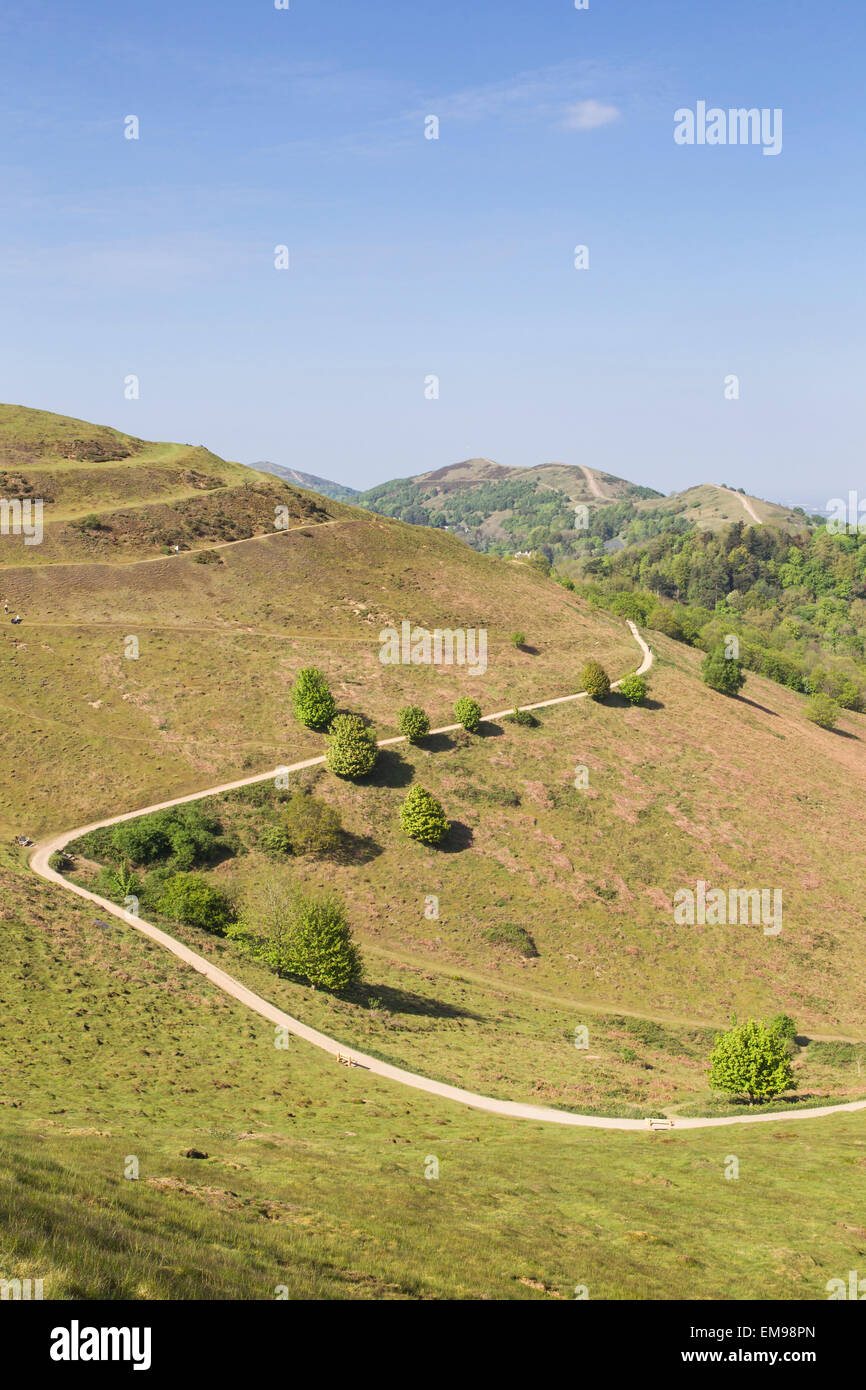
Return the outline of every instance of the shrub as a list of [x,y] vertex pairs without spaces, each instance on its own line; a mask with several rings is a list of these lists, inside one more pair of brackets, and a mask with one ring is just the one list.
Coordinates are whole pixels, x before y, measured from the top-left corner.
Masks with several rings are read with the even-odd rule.
[[186,870],[212,859],[219,845],[217,834],[221,828],[219,821],[203,812],[199,806],[188,805],[171,809],[118,825],[112,831],[109,851],[112,858],[138,865],[148,864],[171,858],[176,870]]
[[526,643],[526,636],[522,631],[518,631],[511,634],[511,644],[517,648],[522,648]]
[[735,658],[726,658],[723,647],[719,646],[709,652],[702,663],[701,672],[704,683],[713,689],[731,696],[736,695],[745,683],[746,677],[740,661]]
[[767,1027],[778,1032],[789,1041],[793,1041],[797,1034],[797,1026],[795,1020],[790,1016],[781,1012],[767,1022]]
[[217,550],[213,549],[199,550],[193,557],[195,563],[206,565],[207,564],[221,564],[222,560]]
[[315,729],[324,729],[330,724],[336,712],[336,705],[323,674],[318,668],[311,667],[300,670],[292,689],[292,706],[295,717],[305,726]]
[[539,721],[535,717],[530,710],[519,709],[516,705],[514,709],[508,717],[510,721],[518,725],[526,727],[536,727]]
[[438,844],[445,838],[450,829],[450,825],[438,800],[420,786],[414,786],[409,792],[402,805],[400,815],[401,827],[406,835],[427,844]]
[[467,732],[476,732],[481,722],[481,707],[477,701],[469,697],[460,697],[454,705],[454,716]]
[[410,705],[401,709],[398,714],[398,731],[407,738],[410,743],[416,744],[429,733],[430,724],[427,714],[419,707]]
[[484,936],[492,944],[516,950],[525,957],[534,958],[539,955],[533,939],[529,932],[521,925],[509,922],[503,922],[485,931]]
[[610,690],[610,679],[602,666],[596,660],[590,660],[584,666],[581,678],[582,686],[593,699],[601,701],[606,698]]
[[134,864],[148,864],[166,858],[171,850],[171,843],[163,820],[154,815],[116,825],[111,835],[110,847],[113,858],[126,860]]
[[362,967],[360,957],[354,944],[343,904],[334,894],[319,896],[298,895],[293,904],[288,946],[291,972],[307,979],[312,986],[334,991],[343,991],[362,980]]
[[304,790],[293,793],[286,810],[284,825],[288,846],[295,854],[327,854],[339,846],[342,827],[339,811]]
[[647,684],[643,677],[635,673],[624,678],[619,685],[619,689],[622,695],[633,704],[637,705],[643,703],[647,694]]
[[259,838],[259,847],[266,853],[274,857],[279,857],[289,854],[291,847],[288,834],[284,826],[278,824],[266,827],[262,832]]
[[806,719],[824,729],[831,730],[835,727],[839,714],[839,705],[828,695],[820,692],[811,696],[807,703],[805,714]]
[[732,1095],[746,1094],[750,1104],[771,1099],[788,1089],[794,1080],[788,1049],[787,1040],[781,1032],[763,1023],[749,1019],[716,1037],[712,1051],[709,1078],[711,1086]]
[[685,640],[685,634],[681,625],[670,609],[662,605],[657,605],[647,616],[646,625],[652,629],[679,641]]
[[96,890],[114,901],[120,902],[130,895],[139,896],[142,892],[142,883],[133,870],[126,863],[114,866],[103,866],[96,879]]
[[210,932],[221,933],[234,916],[232,905],[226,896],[199,876],[191,873],[178,873],[169,877],[163,885],[157,905],[158,912],[172,920],[184,923]]
[[358,715],[338,715],[333,721],[329,730],[326,764],[333,773],[344,778],[357,778],[368,774],[374,767],[378,753],[374,737]]
[[63,873],[72,867],[73,858],[64,851],[60,850],[52,853],[49,858],[48,863],[48,867],[55,872],[59,873]]

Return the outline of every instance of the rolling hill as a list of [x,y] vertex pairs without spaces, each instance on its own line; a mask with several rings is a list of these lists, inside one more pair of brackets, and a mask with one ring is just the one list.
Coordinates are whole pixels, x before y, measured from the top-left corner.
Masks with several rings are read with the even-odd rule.
[[358,490],[304,472],[267,461],[259,461],[250,465],[254,470],[273,474],[292,484],[337,500],[349,501],[359,495]]
[[[342,709],[361,713],[381,738],[395,735],[398,708],[417,701],[437,724],[451,723],[454,699],[470,693],[489,711],[575,693],[588,656],[617,677],[635,668],[636,648],[622,617],[594,606],[532,565],[473,550],[444,528],[409,525],[220,459],[202,446],[159,444],[43,412],[0,407],[0,461],[7,498],[44,500],[43,543],[0,535],[0,594],[24,621],[0,628],[0,711],[9,752],[0,779],[0,976],[4,1065],[0,1097],[0,1263],[5,1277],[45,1277],[47,1297],[274,1297],[440,1297],[570,1298],[579,1280],[597,1297],[687,1297],[702,1296],[824,1298],[825,1280],[854,1265],[862,1248],[855,1181],[864,1161],[858,1115],[739,1127],[736,1147],[751,1176],[740,1186],[720,1180],[729,1135],[569,1132],[477,1114],[338,1064],[295,1040],[281,1051],[269,1026],[130,927],[107,924],[60,886],[35,880],[12,833],[40,836],[323,753],[324,737],[292,719],[289,690],[300,667],[321,666]],[[204,802],[223,827],[222,853],[198,871],[239,903],[276,875],[291,888],[340,894],[365,962],[364,985],[340,998],[274,973],[230,939],[164,920],[163,928],[290,1013],[373,1055],[488,1094],[603,1115],[729,1114],[707,1089],[706,1052],[731,1012],[791,1013],[799,1025],[792,1105],[863,1096],[866,954],[855,874],[863,834],[849,812],[865,795],[861,720],[846,711],[835,734],[803,722],[804,697],[754,673],[738,700],[705,688],[694,649],[656,633],[648,703],[577,701],[539,711],[535,725],[497,721],[383,752],[374,774],[355,783],[311,767],[293,780],[340,813],[340,852],[273,860],[262,837],[283,811],[272,782]],[[785,930],[677,925],[673,895],[698,881],[781,890]],[[381,663],[379,631],[406,621],[427,628],[486,629],[488,668]],[[406,840],[398,830],[400,802],[414,784],[440,797],[454,829],[439,851]],[[607,475],[526,470],[532,493],[569,486],[592,507],[653,503]],[[74,875],[95,883],[104,844],[78,848]],[[483,460],[479,489],[512,485]],[[576,1026],[588,1026],[591,1048],[576,1051]],[[137,1182],[123,1176],[128,1154],[141,1162]],[[838,824],[852,841],[840,855]]]
[[671,528],[698,527],[715,531],[737,519],[752,524],[769,523],[795,533],[807,529],[804,515],[720,485],[701,485],[666,497],[652,489],[582,465],[547,463],[530,468],[507,467],[484,458],[467,460],[412,477],[390,481],[358,495],[359,505],[412,523],[449,528],[477,549],[500,554],[537,549],[553,560],[575,558],[591,553],[596,543],[612,550]]

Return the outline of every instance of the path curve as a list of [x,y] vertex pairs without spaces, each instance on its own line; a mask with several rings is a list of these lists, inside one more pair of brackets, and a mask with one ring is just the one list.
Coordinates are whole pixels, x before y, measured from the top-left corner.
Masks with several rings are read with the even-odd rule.
[[[542,1106],[488,1097],[417,1074],[368,1055],[309,1026],[281,1010],[181,942],[149,922],[69,880],[48,866],[49,856],[86,833],[178,805],[185,804],[324,763],[322,755],[208,789],[138,809],[53,836],[34,847],[29,865],[38,876],[92,903],[166,949],[239,1002],[276,1026],[338,1058],[349,1059],[354,1066],[398,1083],[475,1109],[505,1116],[561,1125],[648,1132],[648,1120],[581,1115]],[[786,1121],[866,1108],[866,1100],[808,1110],[736,1117],[674,1119],[677,1130],[767,1121]],[[645,673],[652,666],[653,654],[631,619],[627,623],[644,656],[637,674]],[[587,698],[587,691],[519,707],[530,711]],[[405,742],[404,735],[378,741],[379,748]],[[514,707],[483,716],[487,722],[511,714]],[[455,724],[435,729],[430,733],[449,733],[463,726]],[[610,685],[613,690],[621,684],[620,679]]]

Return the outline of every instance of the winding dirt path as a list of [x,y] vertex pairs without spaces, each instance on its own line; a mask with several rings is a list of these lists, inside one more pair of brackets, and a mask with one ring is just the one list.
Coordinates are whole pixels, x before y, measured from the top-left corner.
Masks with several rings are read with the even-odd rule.
[[[291,1034],[350,1064],[405,1086],[480,1110],[504,1116],[562,1125],[647,1132],[648,1120],[581,1115],[533,1104],[491,1098],[417,1074],[365,1054],[293,1018],[160,928],[69,880],[48,866],[50,856],[85,833],[178,805],[185,804],[323,763],[325,756],[319,756],[149,806],[58,834],[36,845],[30,857],[30,866],[38,876],[98,906],[101,911],[119,919],[167,950],[243,1005]],[[676,1129],[691,1129],[767,1121],[789,1121],[866,1108],[866,1100],[808,1110],[720,1118],[675,1118]],[[637,674],[644,674],[653,665],[652,651],[629,619],[629,627],[644,656]],[[530,711],[588,698],[586,691],[520,707]],[[407,741],[401,736],[380,740],[378,746],[390,746]],[[512,712],[511,708],[483,716],[488,722]],[[453,732],[461,727],[458,723],[436,729],[430,733]],[[621,680],[612,683],[613,690],[621,684]]]
[[756,512],[749,498],[733,489],[720,485],[716,485],[719,491],[727,493],[736,499],[745,509],[748,515],[759,525],[763,524],[762,520]]

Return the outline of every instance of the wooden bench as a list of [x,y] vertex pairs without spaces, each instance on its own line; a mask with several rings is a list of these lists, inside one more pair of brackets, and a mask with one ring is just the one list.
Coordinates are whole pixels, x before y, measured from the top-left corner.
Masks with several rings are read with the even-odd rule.
[[651,1131],[660,1131],[672,1129],[674,1126],[674,1121],[667,1117],[652,1117],[646,1122]]

